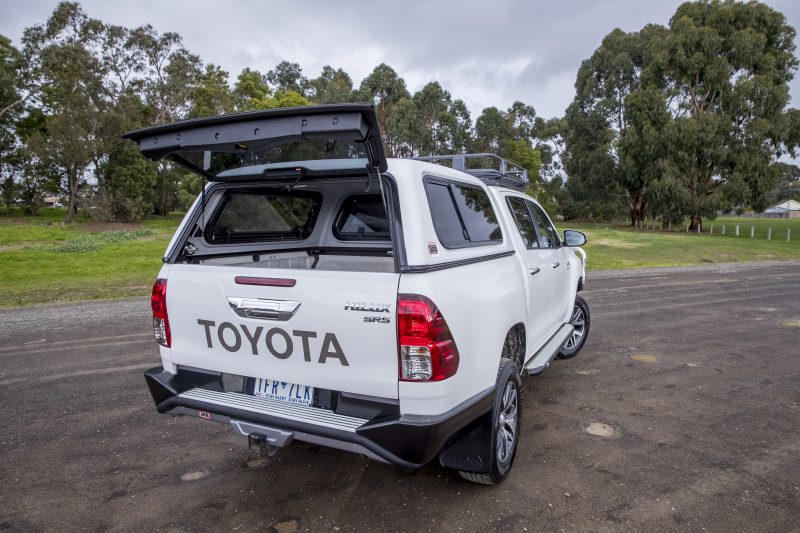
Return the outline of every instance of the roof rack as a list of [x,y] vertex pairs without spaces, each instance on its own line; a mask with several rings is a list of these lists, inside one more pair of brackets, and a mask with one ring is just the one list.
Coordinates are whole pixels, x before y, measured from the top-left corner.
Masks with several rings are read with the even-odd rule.
[[[472,154],[460,154],[413,157],[412,159],[437,163],[450,160],[452,168],[472,175],[480,179],[488,185],[502,186],[520,190],[524,190],[528,183],[527,170],[520,165],[507,160],[495,154],[487,153],[476,153]],[[489,159],[497,162],[497,168],[467,168],[468,160],[481,160]]]

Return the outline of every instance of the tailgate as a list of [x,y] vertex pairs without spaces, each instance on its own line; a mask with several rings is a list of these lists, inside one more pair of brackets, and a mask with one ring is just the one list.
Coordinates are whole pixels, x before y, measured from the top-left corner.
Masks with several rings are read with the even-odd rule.
[[[167,305],[172,338],[171,359],[178,365],[387,398],[398,398],[398,362],[395,317],[399,274],[242,268],[238,267],[176,264],[171,266],[167,283]],[[295,280],[294,286],[263,286],[251,278]]]

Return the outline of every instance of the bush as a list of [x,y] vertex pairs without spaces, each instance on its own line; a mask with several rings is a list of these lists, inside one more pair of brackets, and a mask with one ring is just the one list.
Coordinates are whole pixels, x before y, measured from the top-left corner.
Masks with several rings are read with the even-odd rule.
[[52,251],[58,253],[81,253],[97,251],[109,244],[119,242],[131,240],[151,235],[155,232],[149,229],[144,228],[134,231],[111,231],[94,234],[86,234],[53,248]]

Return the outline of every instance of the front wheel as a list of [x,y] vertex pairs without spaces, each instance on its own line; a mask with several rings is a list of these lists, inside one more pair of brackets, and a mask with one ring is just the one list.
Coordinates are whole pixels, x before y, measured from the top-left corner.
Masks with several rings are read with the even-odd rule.
[[483,484],[493,485],[503,480],[510,471],[515,455],[519,441],[521,402],[521,382],[517,366],[510,360],[502,359],[498,374],[494,404],[491,415],[492,429],[488,436],[489,451],[490,457],[488,473],[477,473],[458,471],[461,477],[470,481]]
[[585,343],[588,336],[590,324],[590,316],[588,304],[580,295],[576,295],[575,303],[573,309],[570,322],[574,329],[572,333],[561,348],[557,357],[565,359],[573,357],[578,353]]

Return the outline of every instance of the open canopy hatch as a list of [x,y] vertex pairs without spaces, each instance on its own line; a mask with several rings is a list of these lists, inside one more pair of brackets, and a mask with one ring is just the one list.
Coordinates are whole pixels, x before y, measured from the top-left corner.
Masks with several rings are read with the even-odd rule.
[[345,104],[298,107],[238,113],[184,121],[125,133],[123,137],[137,142],[143,155],[153,161],[167,157],[213,181],[221,181],[242,175],[234,170],[244,167],[263,167],[262,175],[281,174],[281,169],[304,172],[320,165],[303,166],[303,162],[325,159],[352,160],[352,165],[336,165],[363,171],[369,166],[382,172],[387,170],[387,163],[374,110],[370,104]]

